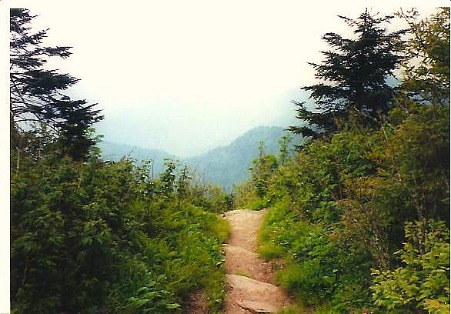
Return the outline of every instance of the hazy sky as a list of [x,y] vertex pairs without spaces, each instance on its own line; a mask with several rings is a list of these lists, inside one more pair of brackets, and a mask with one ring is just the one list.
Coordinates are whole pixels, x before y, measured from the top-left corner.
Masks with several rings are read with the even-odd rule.
[[[60,62],[52,61],[51,65],[82,80],[70,92],[74,98],[83,98],[103,109],[105,120],[96,126],[106,140],[160,149],[184,157],[204,152],[218,145],[224,145],[251,128],[261,125],[277,125],[288,127],[295,114],[294,107],[290,102],[299,87],[313,83],[313,70],[306,62],[320,62],[319,50],[327,48],[321,40],[323,34],[331,31],[343,34],[349,29],[336,15],[357,17],[368,5],[373,12],[391,13],[404,5],[412,6],[412,1],[388,1],[390,6],[366,2],[345,2],[334,2],[314,1],[312,5],[302,1],[234,1],[195,0],[185,1],[10,1],[9,6],[26,7],[39,16],[33,25],[36,29],[49,28],[47,44],[72,46],[73,56]],[[432,0],[429,7],[425,12],[431,12]]]

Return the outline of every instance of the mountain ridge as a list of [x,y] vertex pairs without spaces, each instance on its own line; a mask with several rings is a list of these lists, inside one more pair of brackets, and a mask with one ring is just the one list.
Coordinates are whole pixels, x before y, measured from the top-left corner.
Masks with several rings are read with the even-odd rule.
[[[177,160],[193,169],[196,175],[209,182],[223,187],[224,189],[229,190],[236,184],[243,182],[250,178],[250,174],[249,169],[252,165],[252,160],[258,157],[260,144],[262,141],[264,153],[277,155],[279,148],[279,141],[284,134],[290,134],[287,130],[282,127],[276,126],[258,126],[244,133],[228,144],[219,146],[201,154],[186,158],[180,158],[172,154],[162,150],[145,148],[134,145],[116,143],[108,141],[98,143],[103,159],[118,160],[124,157],[129,157],[140,162],[151,159],[153,160],[153,173],[158,174],[164,171],[164,162],[165,158]],[[293,148],[294,144],[290,146]]]
[[186,162],[210,182],[222,186],[229,191],[234,185],[245,181],[250,178],[250,173],[249,169],[252,165],[252,160],[258,157],[259,151],[259,143],[263,142],[263,151],[267,154],[278,154],[279,146],[279,140],[283,135],[289,133],[284,128],[273,126],[261,126],[250,130],[237,138],[233,142],[228,145],[218,147],[204,154],[186,159]]

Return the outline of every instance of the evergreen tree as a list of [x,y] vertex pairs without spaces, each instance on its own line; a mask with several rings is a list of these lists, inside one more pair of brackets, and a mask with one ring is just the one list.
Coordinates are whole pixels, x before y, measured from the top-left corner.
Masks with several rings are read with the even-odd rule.
[[378,17],[371,14],[367,10],[354,20],[347,17],[339,16],[352,30],[357,39],[349,39],[335,33],[327,33],[321,38],[328,43],[332,50],[321,51],[325,58],[321,64],[309,63],[316,71],[315,77],[323,82],[309,86],[302,87],[302,89],[311,92],[310,98],[314,100],[316,106],[316,110],[311,110],[302,102],[293,101],[297,108],[297,118],[306,121],[308,125],[300,126],[291,126],[289,131],[306,136],[317,137],[324,133],[329,134],[344,129],[349,122],[359,125],[370,126],[379,124],[387,114],[390,108],[394,92],[394,88],[387,84],[387,77],[391,75],[401,57],[397,54],[400,36],[405,31],[398,31],[390,33],[383,27],[383,23],[389,23],[393,16]]
[[100,114],[100,110],[94,109],[95,104],[88,104],[86,100],[73,100],[62,92],[76,83],[78,79],[68,74],[62,74],[57,70],[44,68],[49,57],[67,58],[71,55],[70,47],[49,47],[43,46],[42,42],[47,35],[47,30],[43,30],[33,33],[29,25],[35,17],[26,9],[11,9],[10,28],[11,35],[10,48],[10,110],[12,129],[33,129],[37,131],[44,125],[52,130],[62,146],[62,152],[78,160],[83,158],[94,143],[90,133],[91,126],[103,118]]

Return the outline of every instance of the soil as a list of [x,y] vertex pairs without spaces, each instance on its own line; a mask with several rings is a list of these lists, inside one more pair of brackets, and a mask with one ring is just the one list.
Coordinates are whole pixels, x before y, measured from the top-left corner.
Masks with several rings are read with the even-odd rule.
[[208,305],[207,298],[205,295],[203,291],[197,291],[191,295],[189,302],[189,306],[188,308],[183,310],[183,314],[199,314],[208,313]]
[[231,224],[231,232],[228,244],[225,245],[226,257],[225,265],[226,269],[227,290],[225,314],[274,313],[290,303],[290,299],[287,295],[281,288],[274,285],[274,274],[271,263],[266,262],[256,254],[257,246],[257,235],[263,221],[266,210],[257,211],[247,210],[234,210],[224,214]]

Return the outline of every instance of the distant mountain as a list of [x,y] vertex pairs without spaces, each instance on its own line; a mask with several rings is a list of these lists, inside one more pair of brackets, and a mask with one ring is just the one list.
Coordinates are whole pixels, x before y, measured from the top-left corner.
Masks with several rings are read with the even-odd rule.
[[[187,165],[208,182],[224,187],[226,190],[230,190],[234,185],[245,181],[250,178],[250,173],[249,169],[252,165],[252,161],[258,157],[259,142],[263,142],[264,151],[265,153],[277,155],[279,150],[279,141],[283,135],[289,133],[283,127],[267,126],[262,126],[253,129],[240,136],[229,145],[218,147],[204,154],[185,159],[181,159],[167,152],[154,149],[149,149],[132,145],[122,144],[106,141],[102,141],[98,145],[101,151],[101,156],[106,160],[110,160],[117,161],[124,157],[128,157],[134,159],[139,163],[143,161],[151,159],[154,163],[153,170],[155,177],[164,171],[164,159],[169,158],[173,160],[178,160]],[[293,150],[294,145],[300,143],[299,139],[297,142],[293,141],[290,149]]]
[[[186,159],[185,162],[193,168],[208,181],[221,186],[228,190],[235,184],[243,182],[250,178],[250,168],[254,159],[258,157],[259,142],[263,142],[264,152],[277,155],[279,150],[279,141],[285,133],[289,133],[281,127],[257,127],[244,134],[227,146],[219,147],[201,155]],[[293,149],[294,145],[293,143],[290,148]]]
[[179,158],[171,154],[161,150],[153,149],[149,149],[132,145],[122,144],[106,141],[101,141],[98,145],[101,151],[101,155],[103,159],[108,160],[117,161],[124,157],[128,157],[134,159],[139,163],[150,159],[153,160],[153,171],[156,177],[164,170],[164,159],[169,158],[175,160]]

